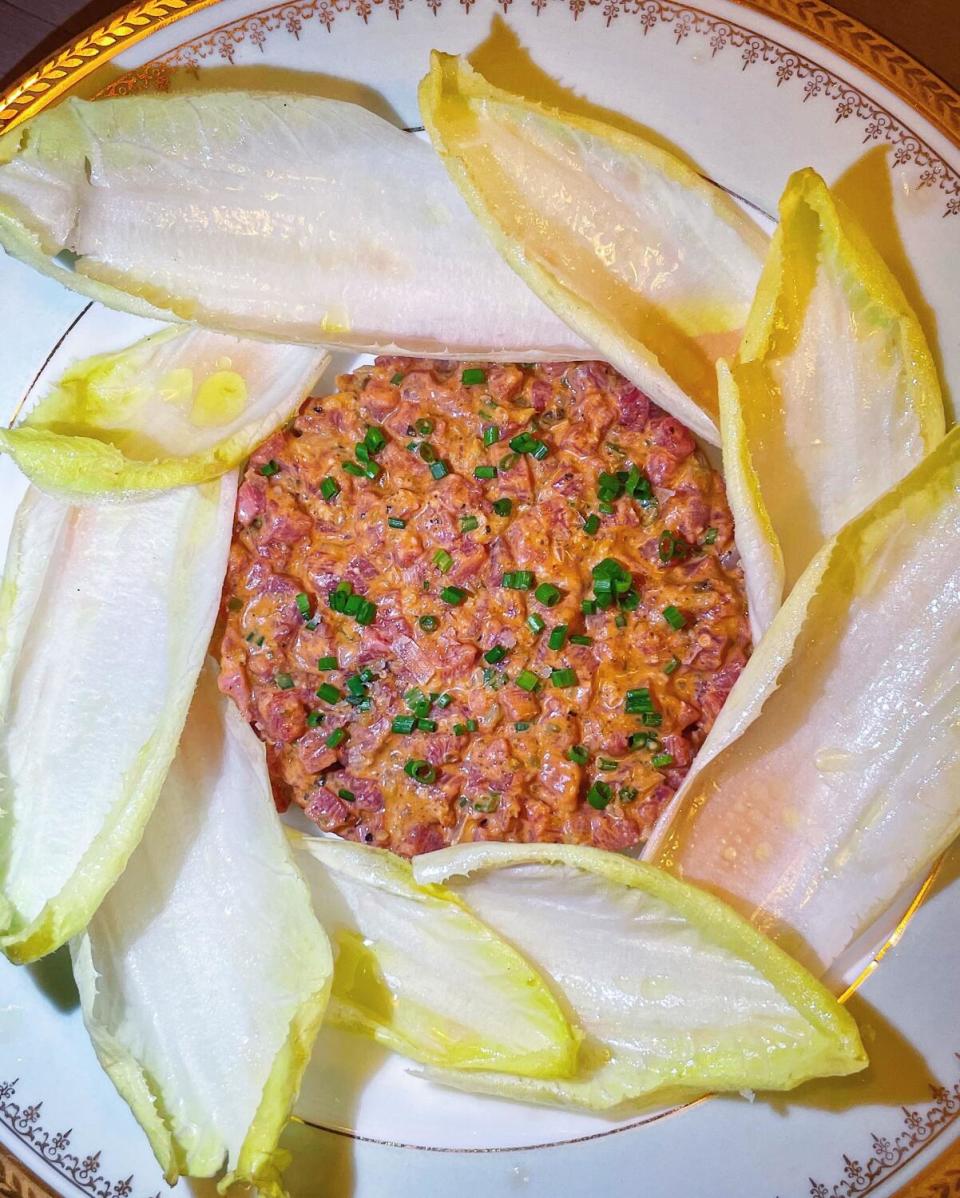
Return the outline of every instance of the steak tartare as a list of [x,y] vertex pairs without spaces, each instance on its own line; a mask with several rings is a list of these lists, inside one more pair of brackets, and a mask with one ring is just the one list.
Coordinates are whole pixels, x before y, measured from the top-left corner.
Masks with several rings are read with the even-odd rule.
[[750,653],[745,595],[722,478],[706,462],[689,431],[603,362],[498,366],[384,357],[337,380],[336,394],[307,400],[296,418],[256,451],[242,482],[225,591],[220,683],[265,743],[278,808],[297,802],[322,829],[411,856],[466,839],[566,841],[620,850],[642,842],[681,780]]

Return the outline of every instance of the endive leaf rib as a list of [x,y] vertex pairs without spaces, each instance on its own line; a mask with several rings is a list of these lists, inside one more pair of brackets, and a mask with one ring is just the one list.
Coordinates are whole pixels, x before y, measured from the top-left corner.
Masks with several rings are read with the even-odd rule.
[[172,759],[216,617],[231,535],[237,476],[233,473],[202,487],[182,488],[132,504],[74,507],[31,489],[17,512],[3,581],[0,655],[0,946],[12,961],[30,961],[51,952],[82,929],[124,867],[143,830]]
[[0,445],[37,486],[57,495],[129,497],[135,493],[206,482],[238,466],[260,442],[297,410],[329,360],[327,355],[307,347],[246,341],[227,335],[180,327],[160,331],[119,352],[96,355],[73,364],[16,428],[0,431]]
[[289,832],[297,859],[311,887],[316,912],[338,949],[328,1020],[334,1024],[368,1035],[386,1047],[424,1063],[457,1070],[492,1069],[521,1076],[546,1077],[567,1075],[574,1070],[579,1036],[570,1026],[543,980],[514,949],[478,921],[452,893],[441,887],[417,885],[409,863],[381,849]]
[[455,891],[478,916],[522,951],[563,996],[586,1033],[577,1075],[570,1079],[513,1078],[492,1072],[467,1075],[431,1069],[429,1076],[448,1085],[530,1101],[623,1111],[718,1089],[790,1089],[811,1077],[848,1074],[864,1067],[866,1060],[854,1021],[825,988],[725,904],[655,868],[612,853],[580,846],[493,844],[460,845],[414,859],[414,875],[423,882],[442,882]]
[[280,1172],[286,1160],[276,1144],[289,1115],[325,1009],[333,970],[329,943],[312,910],[308,890],[295,865],[272,800],[263,746],[217,687],[217,665],[209,660],[201,675],[180,745],[142,839],[128,866],[83,933],[71,945],[84,1019],[100,1061],[145,1131],[170,1184],[180,1176],[207,1177],[228,1169],[221,1191],[236,1181],[249,1182],[265,1195],[282,1195]]
[[[368,351],[524,360],[589,356],[589,348],[511,272],[485,238],[428,145],[358,106],[299,94],[232,92],[65,101],[0,138],[0,241],[12,255],[109,305],[250,337]],[[58,260],[63,250],[74,256],[72,270]]]
[[727,899],[817,972],[827,971],[907,890],[917,884],[960,830],[960,559],[949,549],[960,541],[960,430],[955,429],[905,478],[824,546],[801,576],[730,695],[695,767],[663,816],[646,851],[649,859]]
[[924,334],[898,283],[848,211],[815,172],[807,168],[792,175],[780,202],[780,215],[737,357],[718,371],[725,474],[750,596],[754,637],[757,641],[817,550],[842,527],[912,469],[944,436],[944,411],[935,368]]
[[453,180],[508,263],[569,325],[657,402],[701,436],[718,443],[715,359],[736,349],[763,261],[767,238],[726,195],[665,150],[603,123],[548,108],[491,86],[462,58],[433,52],[431,70],[420,85],[420,107],[426,127]]

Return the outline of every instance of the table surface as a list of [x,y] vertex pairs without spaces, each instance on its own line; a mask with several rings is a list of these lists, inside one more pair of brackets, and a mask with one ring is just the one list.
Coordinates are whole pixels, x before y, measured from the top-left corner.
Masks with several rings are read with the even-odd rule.
[[[832,0],[834,7],[863,21],[903,48],[960,91],[960,0]],[[0,86],[10,81],[39,59],[55,50],[67,39],[120,7],[120,0],[0,0]]]

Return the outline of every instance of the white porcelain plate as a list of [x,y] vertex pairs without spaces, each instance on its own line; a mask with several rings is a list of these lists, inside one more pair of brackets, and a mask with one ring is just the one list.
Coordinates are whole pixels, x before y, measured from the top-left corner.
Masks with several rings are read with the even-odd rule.
[[[854,208],[897,274],[923,320],[949,391],[960,392],[960,306],[954,274],[960,255],[960,150],[918,111],[952,103],[946,92],[921,94],[879,41],[852,35],[818,1],[764,0],[764,8],[795,16],[804,8],[835,40],[832,48],[750,6],[707,0],[698,8],[655,0],[301,0],[256,11],[256,0],[157,0],[143,5],[145,35],[72,87],[85,95],[199,85],[304,89],[361,102],[408,130],[420,125],[414,94],[431,48],[467,52],[494,82],[540,99],[617,118],[667,143],[769,220],[789,172],[814,165]],[[960,938],[960,850],[953,851],[905,936],[850,1001],[872,1059],[871,1068],[853,1079],[805,1086],[785,1100],[714,1099],[624,1123],[443,1091],[410,1074],[405,1063],[343,1033],[324,1032],[286,1141],[295,1158],[288,1175],[295,1196],[416,1198],[451,1193],[539,1198],[686,1194],[723,1198],[838,1198],[896,1193],[960,1135]],[[166,1189],[143,1135],[95,1061],[79,1019],[68,959],[63,952],[33,967],[0,966],[0,1141],[55,1194],[145,1198]],[[89,304],[0,257],[5,326],[1,411],[8,413],[77,357],[127,344],[154,326]],[[24,485],[8,459],[0,461],[0,545]],[[881,82],[838,52],[841,43],[887,78]]]

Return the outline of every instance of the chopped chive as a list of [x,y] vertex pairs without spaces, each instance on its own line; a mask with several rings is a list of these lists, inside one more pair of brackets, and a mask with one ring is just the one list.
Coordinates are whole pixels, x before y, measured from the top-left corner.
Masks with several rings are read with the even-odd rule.
[[358,464],[351,461],[344,461],[341,464],[343,470],[352,476],[357,477],[364,477],[364,469]]
[[538,688],[540,684],[540,680],[537,675],[528,669],[522,669],[515,679],[517,685],[528,692],[532,692]]
[[444,549],[440,549],[433,556],[433,562],[442,573],[447,573],[452,567],[453,563],[453,559],[449,552]]
[[434,448],[429,442],[425,441],[418,446],[417,451],[418,455],[425,463],[430,464],[436,461],[437,456]]
[[679,659],[673,656],[663,667],[663,673],[670,676],[679,667],[680,663]]
[[673,756],[667,752],[654,755],[651,759],[651,765],[657,768],[663,768],[668,767],[673,764],[674,760]]
[[478,720],[470,718],[466,721],[466,725],[468,732],[476,732],[478,729]]
[[405,529],[407,521],[404,518],[390,517],[387,522],[389,527],[396,529]]
[[363,679],[358,675],[351,675],[346,680],[346,685],[347,689],[351,694],[365,696],[367,687]]
[[718,535],[718,529],[715,527],[709,527],[706,531],[703,538],[703,544],[708,545],[714,544],[716,542]]
[[504,659],[507,654],[507,650],[502,645],[496,645],[484,653],[484,660],[491,664],[496,664]]
[[651,735],[643,732],[639,732],[630,735],[628,738],[628,745],[631,750],[635,750],[649,748],[655,748],[659,746],[657,739]]
[[413,707],[413,712],[418,720],[428,717],[432,705],[429,699],[424,698],[422,701],[416,703]]
[[570,643],[583,646],[590,646],[594,644],[594,639],[586,635],[579,634],[570,636]]
[[616,617],[614,622],[616,627],[621,629],[626,627],[627,623],[627,619],[622,613],[618,613]]
[[507,497],[502,497],[494,501],[492,505],[494,512],[499,516],[505,517],[510,515],[512,510],[512,500]]
[[430,464],[430,473],[435,480],[440,480],[448,476],[450,472],[449,468],[445,462],[441,460],[437,460]]
[[472,531],[479,527],[479,521],[477,517],[473,515],[469,515],[460,517],[460,532],[467,532]]
[[363,474],[369,479],[374,480],[382,473],[382,469],[376,462],[370,462],[363,468]]
[[259,468],[258,472],[265,477],[271,477],[277,474],[280,470],[280,466],[275,460],[271,459]]
[[562,596],[561,590],[552,584],[548,583],[538,585],[534,593],[537,600],[545,606],[549,608],[553,607],[558,603]]
[[632,464],[629,471],[626,479],[624,482],[624,493],[632,498],[641,482],[642,476],[640,471],[637,466]]
[[656,710],[649,688],[642,688],[630,689],[626,692],[625,709],[628,714],[636,714]]
[[362,626],[366,626],[372,623],[376,616],[376,605],[371,601],[364,599],[355,615],[356,623]]
[[359,674],[360,679],[365,683],[370,683],[376,680],[378,676],[368,667],[365,667]]
[[642,716],[642,723],[647,726],[658,727],[662,724],[662,714],[658,712],[645,712]]
[[507,683],[508,679],[503,673],[491,667],[486,667],[483,671],[483,686],[496,690],[500,688]]
[[662,614],[667,623],[675,630],[679,630],[685,627],[686,623],[686,619],[677,607],[672,604],[663,609]]
[[552,650],[561,650],[564,646],[566,640],[568,625],[562,624],[557,626],[552,630],[548,639],[548,647]]
[[334,478],[328,476],[322,481],[320,489],[323,499],[329,502],[339,494],[341,490],[339,485]]
[[638,789],[630,786],[620,788],[618,795],[620,803],[629,803],[634,801],[638,795]]
[[566,757],[571,761],[579,765],[583,765],[587,763],[589,759],[589,751],[584,745],[580,744],[571,747],[566,753]]
[[340,798],[347,802],[355,802],[356,796],[354,792],[346,788],[341,788],[336,792]]
[[251,632],[246,635],[245,640],[248,642],[252,643],[257,635],[253,632]]
[[597,603],[593,600],[587,599],[581,601],[581,610],[584,615],[591,615],[596,613],[597,609]]
[[615,508],[610,502],[604,501],[600,501],[598,504],[601,513],[608,515],[614,514]]
[[531,726],[529,722],[525,721],[517,721],[514,725],[514,729],[519,732],[527,731]]
[[635,589],[631,588],[619,597],[619,605],[626,610],[635,610],[639,607],[640,599],[640,595]]
[[599,769],[606,772],[618,769],[618,763],[614,760],[608,758],[600,757],[597,763]]
[[545,621],[536,613],[531,613],[527,618],[527,624],[535,634],[539,635],[545,629]]
[[306,618],[310,612],[310,601],[308,596],[304,593],[298,593],[296,596],[296,604],[301,615]]
[[438,619],[435,615],[427,614],[420,617],[418,621],[420,628],[427,632],[432,632],[438,627]]
[[558,688],[567,688],[577,684],[577,677],[575,671],[569,668],[555,669],[551,671],[550,680],[552,685]]
[[364,444],[370,454],[378,454],[386,445],[386,438],[379,428],[372,426],[368,426],[364,439]]
[[603,810],[610,802],[612,798],[612,791],[610,786],[604,783],[597,781],[589,789],[586,797],[589,804],[596,809]]
[[436,704],[439,708],[444,709],[451,705],[453,698],[448,692],[442,692],[436,699]]
[[497,810],[500,804],[500,796],[496,794],[491,794],[488,798],[475,800],[471,804],[475,811],[483,813],[489,813]]
[[415,710],[417,705],[426,701],[426,697],[420,689],[415,687],[404,693],[404,698],[411,710]]
[[445,586],[440,593],[440,597],[442,601],[451,605],[457,606],[463,603],[468,593],[461,588],[454,586]]
[[478,479],[494,479],[497,475],[497,467],[486,465],[476,466],[474,473],[474,477]]
[[520,571],[508,572],[503,575],[501,583],[501,587],[508,589],[519,590],[529,590],[533,588],[534,582],[534,576],[531,571],[521,570]]
[[361,442],[355,444],[355,455],[358,461],[365,465],[371,461],[371,455],[365,443]]
[[235,612],[241,610],[243,606],[243,600],[237,596],[232,596],[227,602],[226,606],[229,611]]
[[436,781],[437,773],[436,769],[423,759],[409,759],[404,766],[404,770],[417,784],[428,785]]
[[275,677],[275,682],[278,688],[282,690],[292,689],[294,686],[294,681],[292,677],[289,673],[278,673]]
[[515,453],[511,453],[504,456],[499,462],[500,469],[504,471],[509,471],[515,466],[520,456]]
[[500,435],[500,430],[494,425],[486,425],[483,430],[482,438],[484,446],[489,447],[499,441]]
[[341,727],[332,731],[326,738],[325,743],[329,748],[337,748],[346,739],[347,733],[345,728]]
[[435,425],[433,420],[428,418],[420,418],[415,423],[415,428],[418,435],[425,436],[429,436],[434,430]]
[[461,375],[461,382],[467,386],[481,384],[485,382],[487,377],[486,373],[483,369],[475,368],[471,368],[463,371]]
[[467,735],[467,727],[465,723],[455,723],[453,726],[453,731],[456,736]]
[[315,693],[317,697],[328,703],[332,704],[341,700],[342,696],[341,690],[332,684],[328,683],[322,683]]
[[418,730],[426,732],[435,732],[438,726],[435,720],[423,717],[418,717],[416,723]]
[[265,642],[265,638],[262,634],[256,637],[256,643],[257,647],[262,647]]
[[363,602],[363,597],[357,594],[348,594],[345,600],[343,610],[346,614],[355,616],[360,609]]
[[404,376],[403,372],[398,372],[393,375],[390,381],[392,385],[396,386],[404,380]]
[[596,514],[592,514],[584,521],[583,530],[586,535],[594,536],[600,528],[600,519]]
[[323,714],[317,711],[311,711],[308,715],[306,721],[307,726],[311,728],[315,728],[322,722],[324,718]]
[[317,661],[317,670],[324,671],[337,669],[338,664],[335,656],[330,655],[318,658]]

